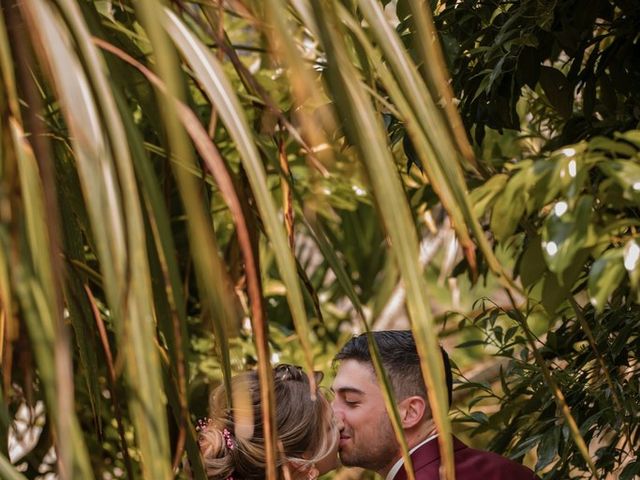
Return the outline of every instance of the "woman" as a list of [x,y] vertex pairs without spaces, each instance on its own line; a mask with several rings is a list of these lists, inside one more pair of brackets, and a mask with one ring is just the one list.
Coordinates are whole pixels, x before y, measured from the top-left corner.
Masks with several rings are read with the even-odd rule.
[[[291,480],[312,480],[337,466],[338,432],[334,424],[330,405],[320,392],[312,399],[308,377],[299,367],[283,364],[274,368],[275,417],[280,450],[278,469],[279,475],[284,479],[283,470],[288,470]],[[212,480],[248,480],[265,478],[265,448],[258,376],[256,372],[246,372],[232,378],[234,411],[228,408],[227,395],[223,386],[218,387],[212,394],[210,400],[210,418],[199,427],[199,441],[208,478]]]

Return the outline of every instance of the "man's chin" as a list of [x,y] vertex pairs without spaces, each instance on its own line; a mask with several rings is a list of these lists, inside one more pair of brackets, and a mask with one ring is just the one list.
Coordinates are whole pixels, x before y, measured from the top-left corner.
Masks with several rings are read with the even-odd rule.
[[356,467],[358,462],[357,459],[355,459],[346,452],[345,452],[341,449],[339,452],[339,458],[341,465],[348,467]]

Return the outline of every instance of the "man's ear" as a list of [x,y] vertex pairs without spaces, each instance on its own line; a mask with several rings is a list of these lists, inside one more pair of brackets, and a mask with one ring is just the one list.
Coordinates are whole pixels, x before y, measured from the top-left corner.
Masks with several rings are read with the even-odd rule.
[[401,401],[398,406],[401,421],[404,429],[412,428],[421,422],[424,418],[429,408],[425,399],[419,396],[410,396]]

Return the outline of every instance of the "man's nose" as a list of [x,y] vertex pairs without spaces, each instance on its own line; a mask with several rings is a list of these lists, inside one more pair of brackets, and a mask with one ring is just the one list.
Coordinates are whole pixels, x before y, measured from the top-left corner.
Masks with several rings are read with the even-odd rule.
[[331,404],[334,409],[334,414],[335,424],[339,431],[342,431],[344,427],[344,415],[340,409],[336,409],[335,406],[335,402]]

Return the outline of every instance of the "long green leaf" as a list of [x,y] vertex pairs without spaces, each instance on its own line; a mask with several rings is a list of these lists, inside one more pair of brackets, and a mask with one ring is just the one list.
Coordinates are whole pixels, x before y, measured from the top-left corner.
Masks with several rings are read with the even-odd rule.
[[329,240],[324,232],[321,223],[306,217],[307,225],[316,243],[331,267],[336,276],[337,281],[355,308],[359,319],[364,331],[367,335],[369,349],[376,374],[381,383],[385,405],[395,432],[401,447],[404,463],[409,474],[413,476],[412,462],[406,440],[401,425],[401,419],[393,393],[393,388],[382,363],[378,347],[374,340],[361,303],[354,287],[350,280],[348,275]]
[[261,161],[242,107],[220,63],[210,52],[184,25],[175,14],[167,10],[166,26],[169,33],[200,81],[211,102],[217,109],[231,136],[234,140],[241,156],[242,163],[247,173],[266,232],[273,246],[281,276],[287,288],[287,296],[296,328],[304,351],[306,364],[310,375],[310,380],[313,386],[313,361],[309,330],[301,290],[297,276],[295,263],[281,223],[278,217],[274,201],[267,186],[267,179],[264,166]]
[[27,478],[17,471],[15,468],[3,454],[0,454],[0,477],[6,480],[27,480]]
[[420,0],[409,0],[416,32],[414,42],[417,46],[417,50],[421,55],[421,66],[426,78],[428,87],[433,98],[438,99],[447,120],[446,124],[449,126],[458,149],[472,169],[477,169],[478,166],[460,115],[453,102],[453,91],[451,87],[442,50],[429,5]]
[[56,448],[60,461],[62,478],[73,478],[76,474],[92,478],[88,454],[75,412],[73,384],[68,346],[62,337],[64,332],[60,331],[59,325],[56,321],[57,310],[52,269],[51,250],[45,216],[44,195],[35,158],[17,121],[11,119],[10,124],[19,170],[20,184],[24,202],[26,225],[26,235],[29,255],[22,255],[23,264],[20,269],[25,275],[20,297],[22,305],[30,314],[28,325],[31,337],[39,338],[40,343],[37,347],[37,360],[45,392],[45,397],[53,418],[58,438],[72,440],[57,442]]
[[435,328],[426,293],[426,286],[417,260],[419,248],[417,234],[393,158],[390,153],[379,117],[373,108],[357,72],[351,62],[336,15],[332,13],[328,2],[314,4],[314,11],[329,64],[329,81],[339,109],[343,112],[343,117],[352,120],[345,127],[350,138],[367,168],[376,198],[385,199],[377,204],[391,242],[391,248],[399,267],[405,285],[412,327],[421,359],[423,373],[435,422],[440,433],[439,442],[447,478],[454,479],[453,454],[448,417],[448,401],[444,377],[444,371]]
[[[16,168],[9,164],[15,162],[14,147],[10,129],[5,126],[4,122],[11,117],[16,118],[19,123],[20,116],[19,101],[13,74],[14,66],[11,57],[5,22],[4,12],[0,12],[0,79],[0,89],[5,94],[0,96],[0,185],[15,185],[14,177]],[[0,310],[0,358],[12,358],[12,341],[17,335],[17,322],[14,316],[14,305],[9,272],[10,261],[4,253],[10,250],[0,248]],[[10,372],[6,372],[0,380],[1,400],[6,403],[5,396],[11,381]],[[0,420],[0,438],[8,439],[10,418]],[[0,447],[0,454],[8,455],[8,442],[4,441]]]
[[[50,7],[40,0],[36,0],[28,4],[41,41],[49,46],[44,53],[61,100],[63,114],[70,131],[85,199],[97,243],[101,269],[105,274],[105,288],[116,322],[119,344],[126,361],[125,368],[130,385],[137,393],[130,397],[129,405],[141,452],[143,468],[147,475],[159,479],[169,479],[171,475],[165,410],[157,398],[162,398],[161,374],[155,343],[155,316],[151,298],[151,287],[139,198],[130,158],[126,149],[126,139],[104,71],[77,6],[71,2],[61,2],[61,7],[70,30],[66,30]],[[68,42],[69,31],[78,39],[81,57],[86,66],[83,70]],[[102,134],[103,116],[107,126],[108,138]]]
[[[442,120],[441,112],[426,86],[418,74],[417,68],[412,61],[397,34],[390,26],[380,4],[372,0],[359,0],[358,4],[378,43],[384,52],[386,61],[402,89],[408,104],[412,106],[421,129],[429,140],[435,155],[420,158],[423,164],[432,163],[432,168],[441,170],[455,203],[444,206],[452,217],[461,243],[469,259],[473,261],[473,246],[468,239],[467,226],[471,229],[488,265],[507,288],[516,288],[512,279],[505,272],[496,258],[480,224],[474,216],[459,162],[452,160],[460,157],[450,130]],[[461,215],[463,219],[462,223],[458,220]]]
[[[256,340],[259,362],[263,414],[265,435],[269,438],[272,433],[273,403],[272,370],[270,364],[269,350],[259,276],[253,245],[240,201],[234,189],[233,182],[219,153],[209,138],[206,132],[193,112],[185,105],[180,102],[176,101],[176,113],[191,137],[217,182],[221,192],[231,211],[237,227],[239,241],[245,260],[245,267],[252,311],[252,319]],[[165,85],[151,72],[131,58],[116,50],[112,46],[102,45],[141,70],[149,80],[166,94]],[[272,452],[275,459],[275,435],[271,443]],[[276,476],[275,469],[271,474]]]
[[[20,115],[19,100],[15,83],[15,79],[13,74],[14,68],[9,47],[10,46],[5,24],[4,14],[0,14],[0,75],[2,79],[1,85],[6,96],[5,98],[0,99],[0,107],[4,107],[5,102],[9,112],[18,120]],[[0,174],[3,170],[3,163],[1,155],[0,158]]]
[[124,114],[126,110],[123,100],[118,97],[118,104],[121,110],[137,175],[141,183],[141,190],[144,197],[148,217],[162,274],[161,285],[156,293],[156,297],[161,296],[162,300],[156,300],[157,304],[168,306],[168,312],[158,312],[159,325],[168,343],[168,350],[171,360],[166,367],[173,371],[173,375],[165,375],[166,380],[168,401],[177,424],[184,426],[186,437],[186,447],[192,471],[196,479],[202,479],[206,477],[194,430],[191,426],[190,414],[188,410],[187,387],[187,364],[186,357],[188,350],[186,302],[185,295],[180,276],[180,271],[176,256],[177,251],[171,230],[169,213],[161,193],[158,180],[134,123],[130,117]]
[[[227,330],[234,331],[241,318],[241,313],[237,309],[233,289],[229,275],[221,259],[213,228],[202,198],[199,181],[187,171],[172,164],[188,220],[189,240],[196,261],[194,267],[203,305],[201,314],[206,318],[212,320],[218,353],[221,359],[224,381],[231,405],[230,361]],[[162,26],[163,12],[163,3],[155,0],[144,0],[135,4],[139,16],[149,36],[160,77],[170,98],[183,99],[183,82],[179,75],[180,70],[176,53]],[[181,163],[192,166],[196,163],[189,140],[177,115],[175,102],[163,102],[165,93],[160,92],[163,122],[171,155]]]

